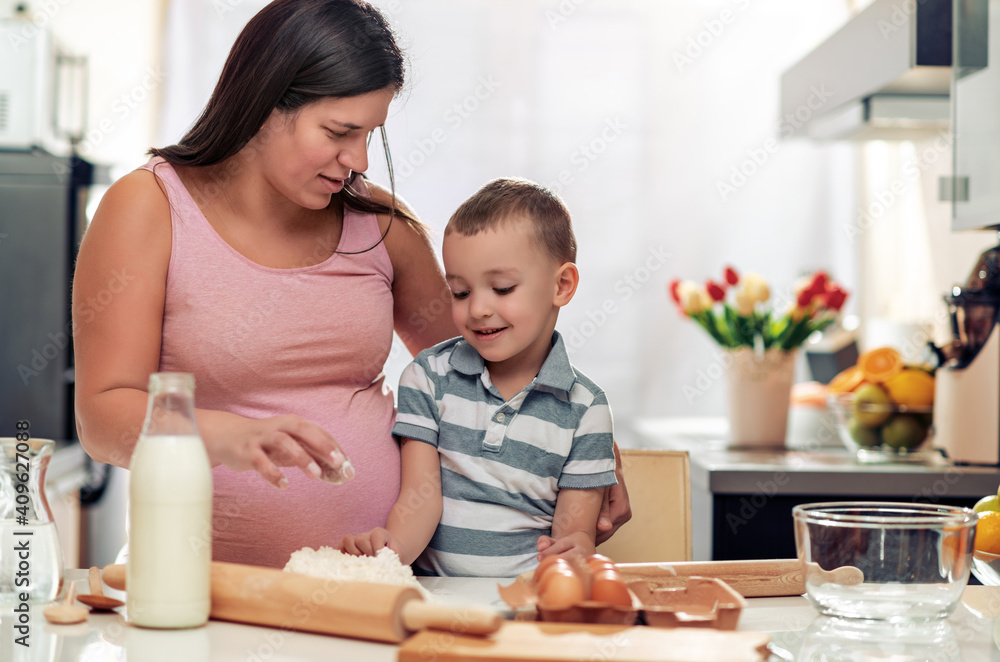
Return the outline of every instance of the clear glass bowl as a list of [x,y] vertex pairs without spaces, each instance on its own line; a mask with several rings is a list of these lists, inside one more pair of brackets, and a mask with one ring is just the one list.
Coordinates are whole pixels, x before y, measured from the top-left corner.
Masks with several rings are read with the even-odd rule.
[[971,509],[929,504],[862,502],[800,504],[793,509],[797,555],[803,565],[807,598],[823,615],[892,623],[924,622],[947,617],[955,608],[968,581],[972,564],[972,547],[977,516]]
[[933,423],[933,407],[909,407],[901,405],[876,405],[867,403],[855,404],[854,393],[828,395],[828,406],[834,417],[839,437],[848,449],[854,451],[861,462],[914,461],[921,462],[939,454],[929,450]]
[[977,550],[973,552],[972,569],[972,573],[984,586],[1000,586],[1000,555],[991,554]]
[[821,616],[811,623],[805,632],[802,645],[796,659],[805,662],[822,662],[888,661],[961,662],[961,650],[957,632],[946,619],[916,624],[910,623],[902,624],[878,623]]

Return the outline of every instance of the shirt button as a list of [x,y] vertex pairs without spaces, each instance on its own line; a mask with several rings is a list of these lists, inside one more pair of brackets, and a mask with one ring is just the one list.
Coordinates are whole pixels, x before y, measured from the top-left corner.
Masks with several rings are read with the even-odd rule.
[[505,414],[503,413],[499,413],[496,418],[499,423],[503,423],[505,420]]

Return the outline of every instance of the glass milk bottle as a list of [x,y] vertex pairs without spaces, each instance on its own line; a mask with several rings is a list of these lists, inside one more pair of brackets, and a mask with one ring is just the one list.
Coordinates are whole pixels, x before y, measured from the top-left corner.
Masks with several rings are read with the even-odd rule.
[[127,566],[127,606],[129,623],[155,628],[182,628],[203,625],[208,618],[210,606],[211,520],[212,481],[209,460],[196,425],[194,402],[194,377],[185,373],[155,373],[150,376],[148,406],[144,425],[131,460],[129,519],[129,556]]

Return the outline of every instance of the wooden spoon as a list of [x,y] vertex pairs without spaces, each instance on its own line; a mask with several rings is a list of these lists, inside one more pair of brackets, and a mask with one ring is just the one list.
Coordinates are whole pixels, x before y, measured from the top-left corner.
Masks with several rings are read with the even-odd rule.
[[96,611],[111,611],[126,604],[122,601],[114,598],[108,597],[103,594],[102,584],[100,571],[95,565],[89,568],[89,583],[91,594],[78,596],[78,601],[89,606]]
[[54,624],[72,624],[82,622],[87,619],[88,610],[86,608],[73,604],[76,592],[75,589],[75,583],[70,583],[70,587],[62,604],[57,605],[46,608],[43,612],[44,617],[50,622]]

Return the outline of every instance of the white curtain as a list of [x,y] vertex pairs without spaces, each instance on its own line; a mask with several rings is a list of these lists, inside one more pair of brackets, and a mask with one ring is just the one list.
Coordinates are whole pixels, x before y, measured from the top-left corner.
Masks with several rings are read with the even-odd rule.
[[[558,328],[568,339],[576,366],[605,388],[616,416],[619,436],[627,445],[631,421],[640,416],[720,415],[724,410],[724,386],[712,382],[694,398],[683,395],[716,362],[719,350],[695,324],[678,317],[664,290],[671,277],[718,278],[725,264],[760,273],[777,289],[787,290],[802,273],[822,267],[855,291],[857,252],[843,231],[857,207],[857,146],[775,140],[782,131],[778,108],[780,74],[848,18],[845,0],[690,0],[683,2],[632,0],[388,0],[379,3],[399,32],[411,63],[407,88],[391,109],[387,125],[399,192],[439,234],[454,208],[490,177],[523,175],[551,186],[564,197],[574,216],[582,281],[576,298],[561,314]],[[165,59],[169,75],[164,100],[161,145],[176,141],[202,108],[232,40],[262,1],[170,0]],[[400,347],[386,368],[392,384],[409,358]],[[377,181],[388,183],[377,155],[370,172]]]

